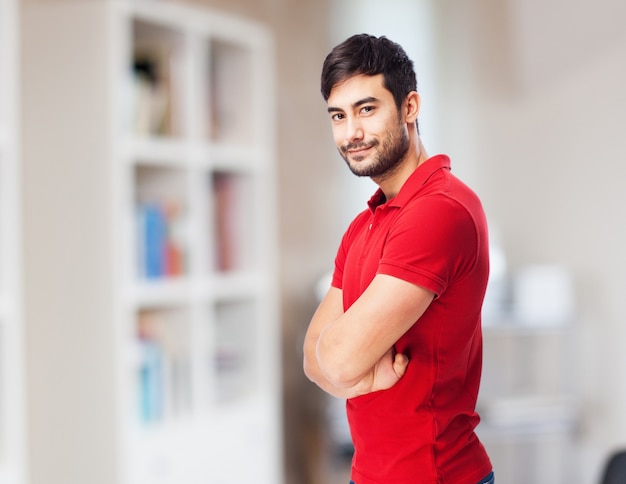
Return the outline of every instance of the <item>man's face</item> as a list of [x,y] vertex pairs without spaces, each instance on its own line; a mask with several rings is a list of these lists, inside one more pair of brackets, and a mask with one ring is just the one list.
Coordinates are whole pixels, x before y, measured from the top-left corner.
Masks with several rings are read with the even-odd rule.
[[371,177],[375,179],[381,178],[391,173],[404,157],[409,147],[409,139],[406,125],[402,120],[391,93],[383,86],[383,74],[373,76],[357,75],[333,87],[327,102],[335,142],[339,152],[355,175]]

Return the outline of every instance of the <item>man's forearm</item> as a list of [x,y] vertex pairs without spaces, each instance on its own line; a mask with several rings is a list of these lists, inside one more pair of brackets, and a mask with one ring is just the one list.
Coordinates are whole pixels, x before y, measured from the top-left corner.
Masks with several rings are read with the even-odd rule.
[[319,375],[321,376],[312,381],[315,383],[323,390],[327,393],[337,398],[348,399],[356,397],[362,395],[357,389],[358,385],[353,387],[345,388],[340,388],[333,385],[327,380],[323,376]]
[[[387,348],[380,348],[380,352],[372,354],[373,345],[365,341],[355,347],[354,336],[342,334],[341,330],[345,327],[342,294],[338,288],[330,288],[327,294],[314,314],[306,334],[304,344],[304,371],[308,378],[329,394],[341,398],[351,398],[380,390],[385,390],[396,384],[404,374],[408,361],[403,355],[396,355],[393,345],[396,341],[389,341]],[[361,331],[360,327],[352,325],[355,331]],[[364,320],[361,315],[359,321]]]
[[304,367],[306,376],[327,393],[338,398],[348,399],[374,392],[388,389],[395,385],[403,376],[409,363],[408,358],[402,354],[396,354],[394,348],[390,348],[370,370],[359,381],[349,385],[338,385],[325,376],[319,365],[314,349],[316,345],[309,341],[307,347],[305,345],[305,363]]
[[303,348],[304,354],[304,359],[303,364],[305,373],[308,378],[326,392],[338,398],[351,398],[358,395],[355,389],[348,387],[340,387],[331,383],[321,370],[317,356],[317,347],[320,336],[324,329],[343,315],[343,306],[341,290],[331,287],[313,315],[312,319],[306,334]]
[[304,371],[307,377],[319,387],[327,393],[335,397],[344,399],[353,398],[363,394],[359,384],[349,387],[339,387],[330,382],[324,375],[317,360],[316,353],[316,340],[307,342],[305,346]]

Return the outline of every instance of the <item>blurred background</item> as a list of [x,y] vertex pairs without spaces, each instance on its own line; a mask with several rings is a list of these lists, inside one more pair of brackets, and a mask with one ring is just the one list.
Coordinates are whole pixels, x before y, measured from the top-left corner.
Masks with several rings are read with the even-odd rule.
[[[333,46],[354,32],[384,35],[402,44],[415,63],[422,102],[420,129],[428,153],[451,155],[453,172],[479,193],[488,216],[492,238],[492,274],[485,309],[485,369],[479,405],[484,419],[478,430],[494,461],[498,482],[599,483],[610,453],[626,447],[626,307],[621,303],[626,286],[626,136],[626,4],[618,0],[205,0],[143,2],[0,0],[0,357],[0,482],[13,484],[226,483],[347,484],[350,449],[341,403],[328,398],[303,376],[301,344],[344,229],[375,189],[370,181],[352,177],[335,151],[319,86],[321,62]],[[153,242],[136,240],[158,232],[173,235],[162,243],[166,261],[150,259]],[[158,117],[139,118],[138,96],[147,96]],[[158,97],[163,83],[177,95]]]

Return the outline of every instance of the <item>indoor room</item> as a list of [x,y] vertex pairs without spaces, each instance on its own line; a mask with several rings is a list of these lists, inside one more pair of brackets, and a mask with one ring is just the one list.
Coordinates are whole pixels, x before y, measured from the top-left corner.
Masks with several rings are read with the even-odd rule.
[[398,41],[414,63],[420,97],[419,136],[430,155],[448,154],[453,172],[479,196],[489,225],[490,275],[482,311],[482,379],[476,408],[482,419],[476,431],[491,459],[497,483],[610,484],[626,481],[625,462],[617,481],[606,477],[610,457],[626,449],[626,323],[626,310],[620,302],[626,289],[626,193],[621,184],[626,177],[626,90],[626,3],[616,0],[161,0],[0,0],[0,484],[349,484],[353,448],[343,400],[326,394],[304,375],[303,345],[309,321],[327,290],[343,233],[378,188],[370,178],[353,176],[338,153],[320,83],[322,64],[332,48],[353,34],[366,33]]

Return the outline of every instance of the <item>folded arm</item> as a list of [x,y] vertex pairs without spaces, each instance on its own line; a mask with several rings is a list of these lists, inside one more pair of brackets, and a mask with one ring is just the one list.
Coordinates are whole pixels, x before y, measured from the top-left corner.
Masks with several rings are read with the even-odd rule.
[[433,293],[421,287],[391,276],[377,275],[361,297],[344,313],[341,290],[331,287],[312,318],[305,338],[304,349],[304,369],[307,376],[328,393],[341,398],[349,398],[392,387],[404,374],[408,361],[404,355],[395,354],[393,347],[395,343],[422,315],[434,297]]

